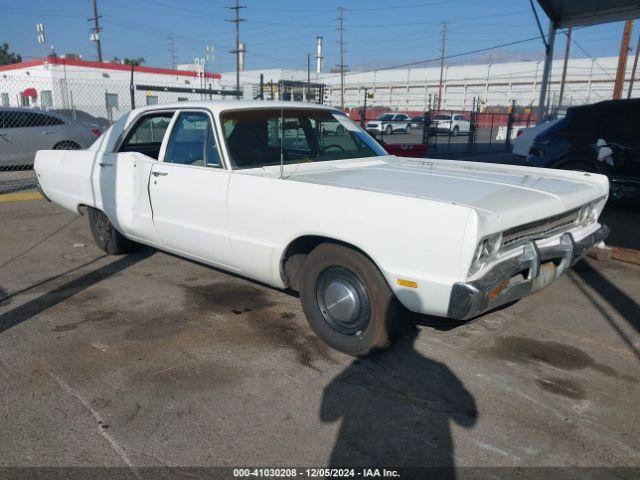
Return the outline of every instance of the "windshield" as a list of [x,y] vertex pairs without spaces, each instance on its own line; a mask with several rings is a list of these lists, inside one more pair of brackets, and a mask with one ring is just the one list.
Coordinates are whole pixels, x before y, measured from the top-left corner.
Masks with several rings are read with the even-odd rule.
[[450,120],[451,118],[451,116],[447,115],[435,115],[434,118],[434,120]]
[[238,110],[225,112],[220,116],[230,157],[234,166],[239,169],[278,165],[282,159],[285,164],[305,162],[316,162],[387,155],[383,148],[372,138],[344,114],[328,110],[312,109],[270,109]]
[[378,115],[377,120],[381,120],[385,121],[392,120],[393,118],[393,114],[383,114],[379,116]]

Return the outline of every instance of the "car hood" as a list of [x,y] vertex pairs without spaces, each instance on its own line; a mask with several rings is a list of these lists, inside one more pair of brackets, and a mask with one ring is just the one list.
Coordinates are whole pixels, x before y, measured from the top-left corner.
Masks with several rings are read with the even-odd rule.
[[325,165],[317,163],[317,170],[297,172],[289,176],[290,180],[420,198],[470,207],[482,213],[497,215],[501,228],[508,228],[562,213],[608,194],[608,180],[601,175],[518,166],[446,160],[412,159],[388,156],[376,158],[329,162]]

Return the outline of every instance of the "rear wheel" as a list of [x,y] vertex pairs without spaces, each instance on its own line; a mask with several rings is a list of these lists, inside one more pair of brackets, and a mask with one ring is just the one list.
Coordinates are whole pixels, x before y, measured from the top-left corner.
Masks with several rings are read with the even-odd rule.
[[101,211],[93,208],[89,208],[88,215],[91,232],[98,247],[108,254],[113,255],[117,255],[131,252],[135,247],[136,243],[128,239],[118,232],[105,214]]
[[355,356],[365,356],[388,347],[396,337],[398,329],[397,311],[398,303],[383,276],[374,264],[362,253],[340,245],[330,244],[321,244],[312,251],[304,262],[300,295],[303,310],[310,325],[319,337],[331,347],[344,353]]

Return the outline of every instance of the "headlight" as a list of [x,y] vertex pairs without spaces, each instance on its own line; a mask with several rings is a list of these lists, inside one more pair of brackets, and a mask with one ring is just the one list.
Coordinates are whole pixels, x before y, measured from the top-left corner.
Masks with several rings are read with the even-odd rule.
[[600,198],[580,207],[576,220],[576,224],[580,225],[584,225],[597,222],[599,214],[603,207],[606,200],[606,198]]
[[473,257],[469,271],[469,275],[472,275],[480,270],[496,256],[500,247],[502,239],[502,233],[499,232],[483,238],[479,242]]

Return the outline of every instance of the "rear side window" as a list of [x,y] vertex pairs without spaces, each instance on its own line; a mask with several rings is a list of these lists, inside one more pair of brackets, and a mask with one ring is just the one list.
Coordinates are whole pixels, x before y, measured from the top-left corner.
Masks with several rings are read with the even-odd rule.
[[163,112],[161,113],[147,115],[138,120],[127,135],[119,150],[121,152],[138,152],[157,160],[163,139],[174,112]]
[[58,125],[65,124],[62,120],[55,117],[37,112],[17,111],[5,111],[2,115],[3,119],[2,123],[4,128],[24,128]]

